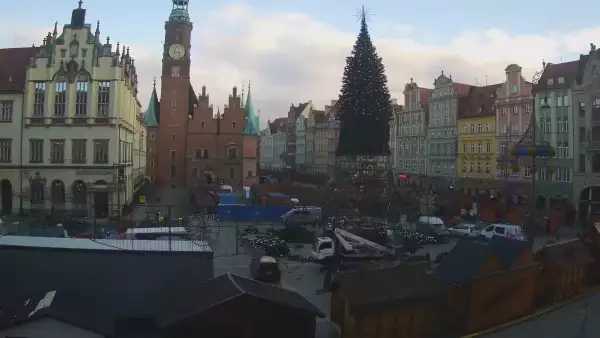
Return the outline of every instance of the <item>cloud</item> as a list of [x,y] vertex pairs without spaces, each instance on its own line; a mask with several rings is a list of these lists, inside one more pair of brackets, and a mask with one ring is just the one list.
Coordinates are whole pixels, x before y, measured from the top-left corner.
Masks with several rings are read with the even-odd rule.
[[[192,11],[192,17],[195,22],[192,45],[192,81],[198,93],[202,85],[206,85],[215,106],[224,104],[233,86],[251,80],[253,97],[256,107],[261,109],[261,121],[286,115],[290,104],[311,100],[320,107],[338,95],[346,57],[350,54],[359,29],[358,24],[354,32],[345,32],[305,14],[288,12],[263,12],[246,5],[223,6],[218,10],[198,15]],[[481,31],[467,31],[441,44],[428,44],[423,42],[429,33],[391,22],[376,22],[374,17],[370,26],[379,55],[383,58],[392,95],[401,99],[403,86],[412,78],[422,86],[431,87],[434,79],[443,70],[459,82],[475,84],[476,79],[480,84],[501,82],[504,78],[504,68],[511,63],[519,63],[524,69],[524,76],[528,78],[541,67],[542,60],[558,63],[564,56],[587,52],[594,37],[600,36],[600,26],[569,32],[542,32],[538,34],[512,35],[497,27]],[[145,105],[152,87],[152,77],[160,77],[162,50],[159,44],[148,46],[130,41],[132,53],[135,57],[140,83],[140,101]],[[19,35],[47,32],[48,28],[18,29]],[[0,44],[12,45],[8,33],[0,33]],[[118,36],[118,28],[114,28],[114,36]]]

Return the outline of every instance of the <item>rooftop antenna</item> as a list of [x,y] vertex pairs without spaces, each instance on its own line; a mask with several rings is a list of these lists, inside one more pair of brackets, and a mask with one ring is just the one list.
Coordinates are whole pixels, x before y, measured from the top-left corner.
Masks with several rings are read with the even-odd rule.
[[489,76],[485,75],[485,84],[487,87],[488,83],[488,77]]
[[241,105],[243,106],[244,101],[244,97],[245,85],[244,81],[242,81],[241,99]]

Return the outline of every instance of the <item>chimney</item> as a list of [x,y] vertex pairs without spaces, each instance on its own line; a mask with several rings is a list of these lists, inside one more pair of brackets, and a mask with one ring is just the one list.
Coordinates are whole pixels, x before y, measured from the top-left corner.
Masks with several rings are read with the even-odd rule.
[[206,87],[204,84],[202,87],[202,96],[206,96]]
[[233,96],[234,98],[237,97],[237,86],[234,86],[233,89]]

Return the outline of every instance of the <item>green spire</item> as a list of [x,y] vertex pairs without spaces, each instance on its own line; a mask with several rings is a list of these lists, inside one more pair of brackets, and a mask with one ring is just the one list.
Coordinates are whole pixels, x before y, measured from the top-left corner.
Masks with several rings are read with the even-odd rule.
[[244,114],[246,125],[244,130],[244,134],[249,135],[253,135],[260,136],[259,122],[259,118],[255,113],[251,95],[250,85],[249,83],[248,89],[248,93],[246,103],[244,109]]
[[190,17],[188,12],[189,0],[172,0],[173,4],[172,10],[169,17],[169,21],[189,22],[190,21]]
[[154,86],[148,107],[144,117],[144,124],[148,127],[158,127],[159,125],[158,114],[159,116],[159,106],[160,108],[159,102],[156,91],[156,80],[154,80]]

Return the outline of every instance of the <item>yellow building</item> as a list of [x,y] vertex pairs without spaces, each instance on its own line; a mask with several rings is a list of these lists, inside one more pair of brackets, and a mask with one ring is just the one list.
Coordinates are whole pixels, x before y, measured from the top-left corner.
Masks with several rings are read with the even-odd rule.
[[459,179],[458,188],[463,192],[476,197],[477,192],[484,193],[491,192],[495,187],[495,175],[497,155],[495,125],[496,118],[494,107],[496,92],[500,85],[473,87],[468,97],[459,103],[458,136],[458,175]]

